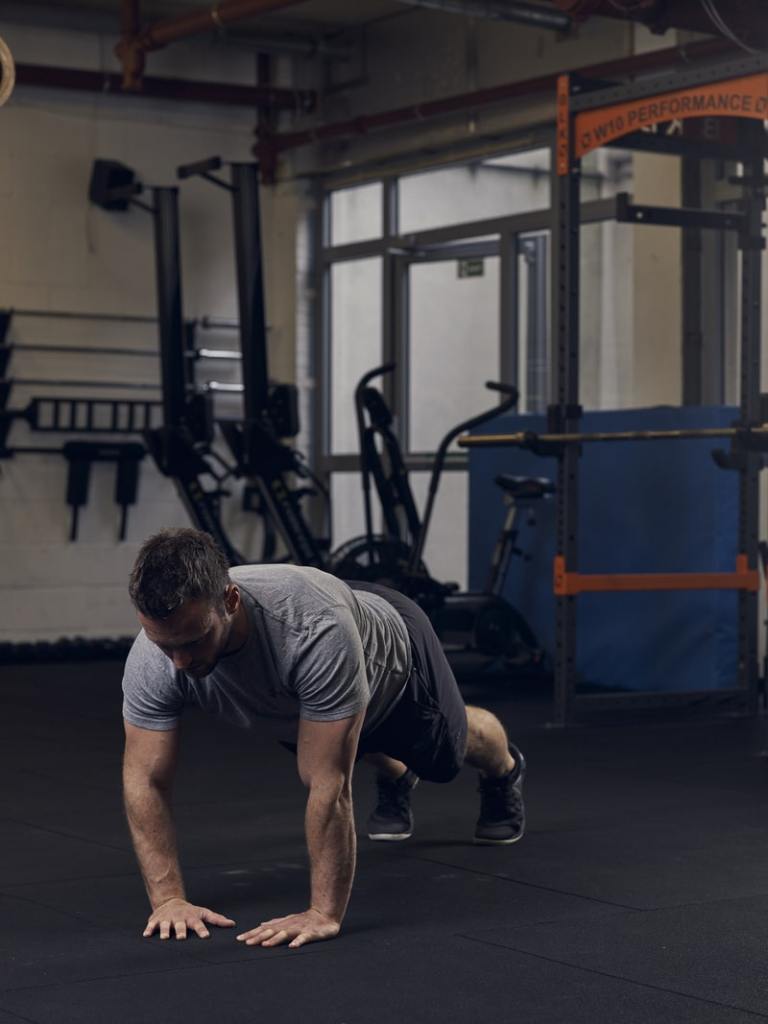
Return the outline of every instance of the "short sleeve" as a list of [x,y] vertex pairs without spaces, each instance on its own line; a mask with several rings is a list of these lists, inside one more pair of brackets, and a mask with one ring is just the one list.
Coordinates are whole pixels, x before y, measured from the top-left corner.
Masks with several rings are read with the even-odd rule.
[[370,696],[362,642],[352,614],[347,608],[341,606],[329,609],[316,625],[310,636],[304,639],[292,671],[291,687],[300,702],[300,717],[307,720],[320,721],[333,721],[353,716],[368,707]]
[[171,662],[148,639],[142,631],[136,638],[126,661],[122,680],[123,698],[123,717],[130,724],[147,730],[164,731],[176,728],[184,705],[184,698]]

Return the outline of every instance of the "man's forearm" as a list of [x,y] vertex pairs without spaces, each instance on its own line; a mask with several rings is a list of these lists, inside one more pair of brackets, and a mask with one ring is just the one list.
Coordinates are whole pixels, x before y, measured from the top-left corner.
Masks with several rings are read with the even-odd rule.
[[135,851],[151,905],[154,910],[172,898],[185,896],[185,892],[177,852],[175,827],[171,815],[169,793],[144,781],[140,782],[124,779],[124,798],[126,813]]
[[350,895],[355,871],[356,841],[351,793],[347,792],[335,800],[330,801],[320,794],[310,791],[305,818],[306,837],[311,869],[311,907],[341,923],[346,910]]

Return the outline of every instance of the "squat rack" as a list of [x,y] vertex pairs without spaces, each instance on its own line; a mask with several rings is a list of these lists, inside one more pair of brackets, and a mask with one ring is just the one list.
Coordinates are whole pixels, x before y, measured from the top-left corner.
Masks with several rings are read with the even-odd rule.
[[[758,709],[757,635],[758,623],[758,540],[760,451],[766,449],[761,410],[761,275],[765,197],[764,160],[768,152],[763,122],[768,119],[768,57],[740,57],[619,86],[560,75],[557,93],[557,125],[552,164],[552,402],[548,410],[548,436],[526,434],[464,437],[458,441],[463,447],[514,445],[558,458],[556,549],[553,578],[556,599],[555,722],[563,726],[579,709],[657,706],[689,700],[726,702],[753,713]],[[615,438],[579,433],[582,410],[579,401],[579,284],[581,160],[587,153],[620,140],[620,146],[683,156],[742,162],[740,212],[633,205],[625,194],[616,198],[615,219],[632,223],[735,231],[742,254],[741,285],[740,410],[736,429],[718,432],[718,436],[730,436],[733,454],[730,467],[739,472],[739,528],[737,564],[733,573],[706,573],[589,575],[580,573],[578,535],[579,461],[582,444],[594,440],[665,440],[640,432]],[[582,593],[653,590],[724,589],[738,591],[738,686],[704,693],[577,694],[576,652],[577,598]],[[735,141],[717,144],[648,130],[675,120],[728,117],[737,129]],[[687,431],[687,436],[715,436],[710,432]]]

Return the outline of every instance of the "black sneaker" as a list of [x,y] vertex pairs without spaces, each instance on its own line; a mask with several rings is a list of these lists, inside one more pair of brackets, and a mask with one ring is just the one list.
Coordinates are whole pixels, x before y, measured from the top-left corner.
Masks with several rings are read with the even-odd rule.
[[413,825],[413,817],[410,807],[410,793],[420,779],[411,771],[407,770],[405,774],[396,780],[382,776],[377,777],[378,802],[367,823],[368,835],[371,840],[388,841],[398,841],[407,839],[412,835]]
[[481,795],[481,810],[476,826],[474,838],[476,843],[487,844],[511,844],[521,839],[525,830],[525,814],[522,790],[526,769],[526,762],[522,752],[510,743],[510,751],[516,763],[514,770],[499,778],[481,777],[478,789]]

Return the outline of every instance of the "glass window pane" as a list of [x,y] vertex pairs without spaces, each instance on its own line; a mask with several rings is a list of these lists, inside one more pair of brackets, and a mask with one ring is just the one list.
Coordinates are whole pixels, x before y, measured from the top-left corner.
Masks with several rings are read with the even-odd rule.
[[[350,539],[365,536],[365,519],[361,475],[356,472],[334,472],[331,477],[332,527],[331,541],[333,550]],[[375,490],[372,487],[372,516],[374,532],[381,532],[381,513]]]
[[581,226],[580,276],[581,282],[579,359],[580,401],[585,409],[593,410],[626,408],[632,404],[634,367],[632,347],[634,330],[633,265],[633,233],[639,229],[630,225],[608,222]]
[[540,233],[519,237],[518,244],[518,384],[520,394],[519,411],[531,413],[545,411],[549,403],[550,384],[549,380],[550,346],[549,233]]
[[382,215],[383,187],[381,181],[369,184],[341,190],[331,193],[330,200],[331,208],[331,245],[340,245],[380,237],[382,233]]
[[447,168],[400,178],[400,234],[488,218],[508,216],[531,210],[545,209],[549,206],[550,188],[550,149],[542,149],[487,160],[463,167]]
[[[424,554],[424,560],[432,576],[441,581],[458,583],[461,589],[467,589],[468,540],[468,480],[466,472],[452,471],[443,474],[437,495]],[[430,472],[410,472],[409,478],[419,512],[423,513],[430,476]]]
[[451,260],[412,265],[410,272],[409,322],[409,450],[418,452],[434,450],[451,427],[493,405],[498,396],[484,388],[484,382],[499,379],[499,257],[487,257],[474,264],[482,263],[482,276],[459,277],[461,261]]
[[358,453],[359,449],[354,404],[354,390],[358,381],[363,374],[382,362],[382,258],[374,258],[333,264],[331,272],[331,338],[330,369],[331,391],[331,426],[330,449],[332,454]]

